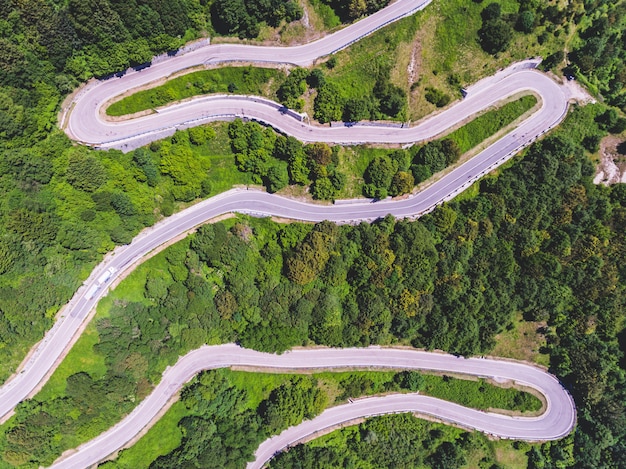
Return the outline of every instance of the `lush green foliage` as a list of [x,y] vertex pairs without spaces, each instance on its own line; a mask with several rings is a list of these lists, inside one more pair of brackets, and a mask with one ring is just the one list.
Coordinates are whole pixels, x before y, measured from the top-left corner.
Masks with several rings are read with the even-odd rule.
[[3,199],[0,220],[3,235],[0,239],[0,311],[0,337],[4,346],[0,350],[6,366],[2,370],[2,379],[11,373],[24,356],[25,348],[36,342],[51,325],[53,315],[69,298],[98,259],[117,244],[127,244],[139,230],[152,224],[162,216],[171,215],[179,201],[186,202],[246,181],[244,175],[234,171],[233,157],[228,148],[224,125],[201,127],[178,133],[170,139],[128,154],[115,151],[96,153],[85,148],[73,147],[64,135],[56,132],[29,148],[6,149],[0,158],[2,188],[5,194],[12,194]]
[[415,183],[419,183],[429,178],[434,174],[455,163],[461,154],[468,151],[509,124],[537,103],[535,96],[524,96],[518,100],[508,103],[497,109],[489,111],[466,124],[451,133],[443,140],[430,142],[422,146],[415,146],[408,150],[398,150],[374,157],[370,162],[364,174],[365,184],[362,191],[367,197],[382,199],[388,195],[395,196],[411,192]]
[[311,193],[314,199],[332,199],[345,185],[346,177],[337,170],[337,148],[331,149],[326,143],[315,143],[304,146],[295,138],[278,135],[271,129],[263,127],[254,121],[246,123],[240,120],[236,120],[229,125],[229,133],[238,168],[242,171],[249,173],[255,183],[263,183],[270,192],[275,192],[283,188],[289,183],[303,185],[311,184]]
[[531,394],[521,392],[512,388],[501,388],[487,384],[484,380],[472,381],[462,380],[446,376],[422,375],[422,384],[418,387],[426,394],[461,404],[469,407],[487,410],[492,409],[515,409],[523,412],[530,411],[538,411],[541,407],[541,401]]
[[454,140],[447,138],[440,141],[433,141],[426,144],[417,151],[412,168],[413,174],[417,182],[421,182],[436,173],[457,162],[460,155],[460,151],[458,146]]
[[[523,162],[482,183],[479,197],[444,206],[417,224],[383,222],[373,227],[342,228],[324,268],[302,287],[280,273],[287,258],[303,248],[309,227],[267,228],[268,239],[257,231],[248,242],[249,229],[244,226],[213,235],[229,253],[198,263],[195,248],[188,252],[191,270],[182,270],[180,253],[143,283],[149,298],[118,305],[109,319],[99,324],[102,351],[111,351],[118,339],[129,344],[138,330],[146,335],[116,362],[108,376],[78,375],[66,381],[69,393],[54,403],[56,411],[43,411],[38,400],[24,403],[2,443],[3,460],[15,464],[56,452],[104,429],[109,423],[107,413],[127,410],[134,395],[142,396],[149,385],[133,377],[145,367],[154,381],[180,344],[190,348],[204,341],[240,340],[269,349],[280,349],[309,340],[340,345],[398,340],[465,353],[488,349],[494,333],[506,325],[515,309],[532,318],[547,318],[552,365],[573,391],[581,410],[576,436],[531,452],[532,467],[595,467],[624,465],[624,334],[617,340],[623,317],[625,190],[597,188],[588,181],[591,170],[578,144],[594,149],[602,127],[612,128],[613,117],[591,106],[574,112],[561,139],[550,139],[534,147]],[[98,153],[71,147],[66,138],[53,129],[59,100],[81,80],[145,63],[154,53],[176,48],[207,26],[207,7],[193,0],[165,2],[61,1],[0,2],[0,41],[4,57],[0,71],[0,343],[4,377],[13,371],[28,347],[42,336],[60,305],[64,304],[100,256],[161,216],[173,213],[175,203],[249,181],[234,170],[225,134],[193,130],[134,154]],[[560,5],[529,1],[519,11],[533,11],[540,44],[550,44],[570,18],[581,27],[580,41],[574,44],[571,58],[580,74],[616,104],[622,106],[622,4],[601,1],[571,2]],[[327,85],[342,99],[328,106],[342,119],[344,99],[359,99],[374,89],[380,75],[386,83],[396,59],[383,52],[413,38],[419,22],[410,18],[358,44],[328,67]],[[473,15],[447,16],[437,28],[435,53],[425,58],[447,83],[456,63],[466,64],[467,26]],[[294,165],[290,178],[303,185],[308,177],[306,164]],[[320,172],[319,194],[326,194],[333,180]],[[488,70],[477,66],[461,78],[461,82]],[[472,4],[449,2],[439,8],[455,7],[473,9]],[[275,169],[272,175],[278,188],[285,173]],[[507,13],[502,15],[511,26],[522,22]],[[363,113],[364,106],[355,100],[350,112]],[[197,288],[204,292],[198,300],[185,294]],[[156,319],[150,321],[143,309],[156,308]],[[206,282],[190,286],[200,272]],[[96,407],[86,391],[101,399]],[[242,288],[237,289],[238,276],[245,280]],[[502,2],[511,12],[515,2]],[[153,333],[157,340],[141,342]]]
[[[63,95],[73,90],[79,81],[95,76],[107,76],[132,65],[145,66],[154,54],[175,49],[207,27],[208,8],[196,0],[125,2],[113,1],[42,1],[0,2],[0,45],[3,51],[0,74],[0,235],[0,355],[5,365],[0,372],[0,379],[6,378],[23,358],[31,345],[41,338],[60,306],[65,304],[98,259],[117,244],[126,243],[142,228],[173,212],[177,200],[186,201],[247,181],[246,176],[232,172],[232,156],[220,135],[213,140],[199,130],[179,134],[161,148],[156,143],[149,152],[124,155],[118,152],[94,153],[84,148],[72,148],[66,136],[52,130],[56,122],[58,106]],[[175,167],[181,163],[190,165],[191,171]],[[225,162],[222,155],[230,155],[231,161]]]
[[319,86],[317,95],[314,102],[314,116],[319,122],[324,123],[335,121],[342,119],[346,122],[356,122],[364,120],[378,120],[388,118],[399,118],[406,107],[406,92],[401,88],[389,82],[388,75],[390,66],[386,65],[378,70],[374,86],[370,92],[364,87],[358,96],[346,97],[338,84],[332,79],[324,80],[324,84]]
[[437,107],[443,107],[447,105],[450,101],[451,97],[442,91],[436,88],[428,87],[426,90],[425,97],[427,101],[433,104]]
[[296,68],[290,72],[287,78],[278,90],[278,97],[285,106],[300,111],[304,104],[303,100],[299,99],[302,94],[307,91],[307,77],[309,76],[309,72],[305,69],[301,68]]
[[353,21],[363,16],[371,14],[386,6],[390,2],[387,0],[320,0],[320,2],[331,7],[337,16],[344,22]]
[[[384,467],[403,468],[427,467],[445,469],[463,467],[466,463],[470,467],[493,468],[506,467],[499,464],[499,455],[493,442],[489,442],[485,436],[477,433],[466,433],[461,430],[417,419],[409,414],[401,414],[373,418],[355,427],[350,427],[319,438],[305,445],[298,445],[280,454],[270,462],[270,468],[294,468],[311,469],[321,467],[355,467],[370,469]],[[505,447],[512,443],[499,443]]]
[[607,0],[595,0],[597,1],[574,2],[568,4],[566,10],[562,12],[556,12],[545,9],[545,15],[552,14],[555,22],[563,19],[573,14],[575,20],[580,18],[579,37],[572,51],[567,55],[573,66],[567,73],[576,73],[588,83],[607,98],[610,104],[620,107],[622,111],[626,110],[626,94],[624,90],[624,83],[626,79],[626,67],[624,63],[626,56],[625,34],[626,26],[626,8],[622,2]]
[[[183,463],[206,468],[240,468],[244,466],[259,443],[268,433],[261,425],[262,419],[258,413],[246,408],[247,394],[245,390],[236,388],[224,374],[217,372],[203,373],[184,389],[181,399],[188,411],[187,415],[178,422],[183,436],[180,446],[168,454],[157,459],[150,467],[157,468],[179,468]],[[292,412],[301,411],[300,403],[292,400]],[[270,397],[267,405],[273,405],[275,400]]]
[[283,20],[290,22],[301,18],[303,13],[302,9],[298,3],[292,0],[268,0],[264,1],[224,0],[214,0],[211,4],[211,12],[214,28],[219,34],[237,35],[241,38],[252,38],[258,36],[260,29],[260,23],[264,22],[271,26],[278,26]]
[[537,99],[532,95],[528,95],[516,100],[505,104],[497,109],[489,111],[477,117],[446,136],[455,142],[462,154],[477,146],[488,138],[494,135],[528,111],[537,104]]
[[[333,199],[345,186],[347,180],[346,173],[364,177],[363,195],[381,200],[389,195],[396,196],[411,192],[415,183],[423,181],[456,161],[460,154],[469,150],[510,123],[537,103],[535,96],[524,96],[497,109],[491,110],[452,132],[449,137],[439,142],[432,142],[422,147],[417,146],[408,151],[400,150],[380,154],[370,161],[364,174],[360,174],[355,165],[344,163],[339,167],[339,147],[331,148],[321,142],[303,146],[295,138],[278,135],[256,123],[233,122],[229,128],[232,148],[236,155],[237,164],[240,170],[248,172],[256,183],[263,183],[270,192],[276,192],[289,183],[303,185],[311,183],[310,192],[314,199]],[[313,73],[307,74],[295,71],[297,79],[281,92],[285,98],[296,99],[299,86],[305,86],[305,80],[320,83],[323,79],[323,75],[312,78]],[[321,87],[319,96],[335,86],[327,83]],[[337,99],[337,94],[333,92],[328,95],[330,99]],[[296,94],[289,94],[294,87]]]
[[486,52],[493,54],[504,51],[508,46],[512,38],[512,28],[507,22],[499,18],[486,21],[484,21],[483,25],[479,31],[479,36],[481,45]]
[[270,97],[274,97],[274,84],[284,81],[284,74],[280,70],[268,68],[248,67],[226,67],[222,68],[193,72],[170,80],[166,83],[157,87],[137,92],[114,103],[107,108],[107,114],[113,116],[120,116],[159,107],[169,103],[201,94],[235,92],[239,94],[252,94]]
[[484,50],[492,55],[506,51],[514,39],[513,28],[527,35],[538,29],[543,31],[536,37],[540,45],[550,40],[550,36],[559,37],[563,32],[569,37],[565,43],[546,53],[544,68],[549,69],[568,63],[563,70],[566,75],[576,75],[594,91],[602,94],[610,104],[626,110],[626,94],[623,89],[626,78],[626,51],[624,31],[626,27],[626,8],[622,2],[614,0],[577,0],[565,3],[543,2],[532,0],[521,0],[517,13],[504,13],[500,3],[492,2],[486,5],[481,12],[482,26],[478,32],[478,40]]
[[[254,441],[259,442],[271,434],[280,432],[286,425],[299,423],[306,415],[310,417],[319,412],[326,401],[331,404],[344,403],[348,398],[393,391],[398,392],[416,391],[424,388],[425,378],[431,395],[447,394],[457,400],[465,394],[455,386],[456,380],[433,376],[424,376],[415,371],[395,372],[347,372],[337,373],[327,372],[304,377],[284,374],[263,374],[220,370],[201,374],[181,391],[182,408],[178,404],[163,417],[169,426],[152,429],[130,449],[124,452],[115,460],[103,466],[109,469],[116,467],[137,469],[150,466],[155,458],[155,451],[149,452],[153,439],[164,432],[180,435],[178,444],[155,462],[151,467],[178,467],[185,461],[203,461],[203,467],[220,467],[219,464],[229,464],[223,457],[224,452],[235,454],[237,458],[249,458],[255,448]],[[458,381],[460,388],[470,394],[491,399],[494,406],[509,409],[521,408],[509,398],[500,399],[507,395],[516,395],[521,400],[527,398],[526,394],[481,383],[480,391],[475,381]],[[202,417],[205,427],[211,428],[213,423],[218,428],[210,433],[219,442],[209,444],[199,440],[207,437],[194,426],[188,424],[197,417]],[[223,436],[249,431],[248,425],[257,433],[239,441]],[[214,451],[218,459],[214,462],[208,461],[202,454]],[[476,401],[478,408],[487,409],[490,405]],[[227,415],[232,417],[231,423],[224,420]]]
[[47,1],[19,2],[3,2],[0,10],[2,36],[3,66],[0,70],[0,84],[24,89],[37,83],[55,85],[63,92],[68,92],[76,85],[74,78],[85,79],[93,75],[100,76],[149,62],[156,53],[175,49],[183,44],[182,37],[188,34],[193,37],[194,31],[205,27],[204,9],[197,0],[176,0],[169,2],[147,0],[139,6],[135,2],[71,0],[59,3]]
[[[553,369],[565,379],[585,412],[575,438],[583,445],[571,461],[598,461],[615,459],[624,427],[619,412],[606,419],[605,409],[620,409],[623,390],[617,339],[623,306],[624,269],[618,262],[624,251],[624,212],[618,194],[589,183],[593,171],[581,148],[568,138],[582,139],[598,130],[594,119],[605,111],[600,106],[576,110],[561,133],[534,145],[520,163],[481,183],[481,193],[474,198],[446,205],[416,222],[395,222],[388,218],[376,224],[338,227],[326,222],[315,226],[295,224],[281,226],[268,222],[204,225],[190,241],[171,246],[160,258],[161,266],[143,269],[145,296],[111,303],[107,316],[99,320],[97,352],[105,357],[108,370],[103,378],[69,377],[69,389],[89,387],[94,392],[117,379],[124,391],[121,403],[109,396],[118,406],[159,378],[162,369],[180,354],[201,344],[237,340],[245,346],[266,350],[281,350],[311,341],[334,346],[362,345],[399,341],[466,354],[480,353],[491,348],[494,334],[504,329],[518,309],[531,319],[548,319]],[[42,444],[46,426],[32,426],[45,412],[36,400],[24,403],[5,437],[13,439],[9,459],[28,453],[18,448],[32,440],[34,430],[42,451],[54,451],[62,443]],[[55,401],[54,405],[82,406],[86,414],[65,413],[62,425],[77,435],[89,435],[102,428],[87,417],[92,405],[77,392]],[[571,440],[550,444],[561,449],[546,453],[554,460],[572,453]],[[587,449],[601,428],[617,443]],[[148,382],[135,384],[139,376],[148,376]],[[291,268],[298,263],[311,269]]]

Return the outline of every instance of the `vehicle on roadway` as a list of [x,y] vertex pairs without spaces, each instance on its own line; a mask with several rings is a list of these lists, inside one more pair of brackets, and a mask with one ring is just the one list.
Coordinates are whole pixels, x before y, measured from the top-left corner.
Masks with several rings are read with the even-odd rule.
[[85,295],[85,297],[89,300],[91,300],[99,289],[99,285],[95,284],[90,287]]
[[113,267],[109,267],[98,279],[97,281],[99,285],[102,285],[108,281],[111,277],[117,270],[117,269]]

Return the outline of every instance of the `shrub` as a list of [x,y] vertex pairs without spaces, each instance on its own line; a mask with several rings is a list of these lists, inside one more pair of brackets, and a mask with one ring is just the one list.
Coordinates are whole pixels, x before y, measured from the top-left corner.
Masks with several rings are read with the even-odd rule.
[[433,104],[438,107],[444,107],[449,103],[451,99],[449,95],[440,90],[430,87],[426,88],[425,97],[427,101]]
[[516,23],[516,27],[519,31],[529,34],[534,28],[535,18],[535,14],[531,11],[526,11],[520,12],[520,14]]
[[500,19],[496,19],[494,20],[486,21],[478,32],[480,45],[487,53],[494,54],[504,51],[508,46],[512,38],[512,28],[508,23]]

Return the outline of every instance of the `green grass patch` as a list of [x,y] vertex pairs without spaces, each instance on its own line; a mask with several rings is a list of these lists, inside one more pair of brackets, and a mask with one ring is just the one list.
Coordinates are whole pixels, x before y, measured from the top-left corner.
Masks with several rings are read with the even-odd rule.
[[[337,65],[328,74],[328,80],[337,85],[343,98],[359,98],[372,93],[375,83],[380,74],[390,73],[407,47],[411,46],[419,26],[419,14],[398,21],[363,39],[352,45],[347,49],[336,53]],[[409,84],[392,76],[392,82],[406,90]]]
[[137,92],[110,105],[107,109],[107,114],[111,116],[121,116],[155,108],[173,102],[199,95],[213,93],[226,93],[251,94],[271,97],[275,97],[276,90],[285,77],[284,72],[271,68],[247,67],[225,67],[217,69],[205,70],[194,72],[172,79],[157,87]]
[[[478,41],[478,31],[482,26],[481,12],[489,2],[473,2],[464,0],[435,1],[424,10],[420,17],[420,29],[417,38],[421,52],[421,59],[418,70],[413,79],[418,85],[411,94],[410,103],[410,118],[414,120],[425,116],[435,110],[434,106],[426,101],[424,97],[426,88],[432,87],[443,91],[454,98],[460,98],[459,89],[493,73],[498,69],[525,58],[536,56],[546,57],[556,51],[564,48],[567,40],[566,25],[557,27],[555,31],[546,33],[545,26],[538,27],[528,34],[514,32],[511,42],[507,50],[494,56],[483,51]],[[503,0],[498,2],[501,5],[503,16],[517,13],[520,3],[514,0]]]
[[429,395],[470,407],[482,410],[493,409],[516,410],[524,412],[532,412],[540,410],[542,404],[538,398],[531,394],[523,392],[513,388],[503,388],[492,385],[481,379],[475,381],[435,375],[424,375],[423,392]]
[[37,399],[41,401],[50,400],[65,394],[66,384],[67,378],[78,371],[84,371],[90,375],[95,379],[99,379],[105,375],[107,369],[104,357],[93,352],[93,346],[98,343],[98,335],[95,324],[92,320],[89,324],[78,340],[44,386],[42,390],[37,395]]
[[546,326],[546,322],[534,321],[526,321],[521,313],[518,313],[515,318],[507,328],[495,337],[495,345],[490,354],[495,356],[512,358],[519,360],[531,361],[540,365],[548,367],[550,359],[549,354],[545,351],[546,343],[546,337],[539,331]]
[[[533,395],[514,388],[500,387],[482,380],[462,379],[432,374],[422,374],[424,381],[421,389],[428,395],[482,410],[493,409],[527,412],[541,410],[541,401]],[[394,380],[398,372],[393,371],[347,371],[345,372],[328,372],[316,373],[312,375],[324,389],[333,391],[328,402],[340,403],[346,400],[340,398],[349,382],[354,382],[350,389],[359,391],[348,397],[355,397],[401,391],[400,387]],[[247,391],[250,408],[256,408],[261,401],[269,396],[271,391],[294,376],[289,374],[255,373],[225,369],[221,370],[236,387]]]
[[[189,155],[191,160],[197,162],[203,171],[198,173],[189,173],[191,177],[203,177],[209,182],[210,190],[207,196],[212,196],[230,189],[237,185],[246,185],[252,183],[251,176],[238,170],[235,164],[235,157],[232,151],[230,139],[228,135],[228,122],[216,122],[205,125],[215,130],[215,136],[207,139],[204,143],[197,145],[190,143],[186,131],[179,132],[168,140],[172,141],[178,140],[172,147],[179,146],[184,153]],[[159,149],[162,144],[162,141],[149,146],[153,160],[158,162],[160,157]],[[170,192],[176,189],[174,182],[168,179],[165,183]],[[177,211],[174,207],[172,211]]]
[[224,374],[234,386],[247,392],[246,407],[250,409],[256,409],[261,402],[269,397],[271,391],[289,380],[294,375],[282,373],[254,373],[239,371],[234,371],[230,369],[224,369],[219,371]]
[[[165,257],[166,252],[160,252],[148,261],[141,264],[136,268],[113,290],[108,295],[101,299],[97,306],[97,313],[96,318],[103,318],[109,316],[109,311],[113,304],[120,302],[128,303],[135,302],[152,305],[152,301],[145,297],[145,286],[147,278],[149,272],[163,271],[167,277],[168,263]],[[95,323],[92,320],[91,324]]]
[[343,199],[361,197],[363,193],[364,180],[363,176],[370,162],[377,156],[381,156],[389,153],[388,149],[365,146],[353,146],[351,147],[343,147],[339,154],[339,170],[347,175],[347,182],[344,188],[336,198]]
[[[346,468],[345,462],[349,461],[351,467],[370,469],[382,467],[434,467],[429,462],[436,450],[442,443],[447,442],[459,447],[463,457],[461,461],[445,461],[436,467],[457,467],[461,469],[488,468],[497,468],[504,467],[514,469],[526,468],[528,459],[526,453],[530,448],[531,444],[502,440],[489,440],[487,436],[477,432],[468,433],[457,428],[418,419],[409,414],[399,414],[374,417],[361,424],[348,426],[319,437],[305,444],[311,448],[326,448],[321,454],[330,459],[329,453],[337,456],[332,460]],[[304,449],[297,445],[287,453],[278,457],[282,464],[270,460],[269,467],[290,467],[290,463],[297,461],[304,467],[309,467],[312,454],[300,452]]]
[[575,105],[569,113],[560,128],[556,129],[554,135],[561,135],[576,142],[585,142],[586,139],[595,137],[599,138],[604,136],[605,132],[599,130],[598,125],[595,120],[597,116],[603,113],[607,108],[606,104],[597,103],[581,106]]
[[[105,357],[95,352],[92,347],[99,342],[98,333],[96,327],[96,321],[92,320],[83,333],[37,396],[38,401],[50,400],[56,397],[64,395],[67,377],[79,372],[88,372],[95,380],[103,377],[106,373],[107,367],[105,363]],[[147,304],[153,303],[144,296],[147,275],[149,271],[162,270],[167,271],[167,261],[165,257],[166,253],[162,252],[140,265],[134,270],[112,291],[98,303],[97,308],[96,318],[108,317],[111,306],[116,302],[139,302]]]
[[172,406],[155,424],[152,428],[132,446],[126,450],[123,450],[115,461],[108,462],[101,466],[104,469],[118,468],[131,469],[139,469],[148,468],[151,462],[161,455],[165,455],[179,446],[183,436],[178,423],[182,418],[188,415],[188,409],[180,402],[175,402]]
[[488,138],[492,136],[531,109],[537,104],[537,98],[532,95],[528,95],[516,100],[505,104],[499,108],[486,112],[446,136],[456,142],[462,154],[475,147]]
[[207,176],[211,184],[211,196],[228,190],[237,185],[245,185],[252,184],[251,176],[238,170],[235,163],[235,156],[231,149],[230,140],[228,136],[228,123],[216,123],[210,125],[216,130],[216,136],[208,141],[203,145],[192,148],[195,157],[200,158],[205,158],[209,161],[210,169]]
[[309,2],[315,13],[321,20],[322,24],[324,28],[330,30],[337,27],[341,25],[341,21],[339,17],[335,12],[329,5],[325,3],[320,0],[311,0]]

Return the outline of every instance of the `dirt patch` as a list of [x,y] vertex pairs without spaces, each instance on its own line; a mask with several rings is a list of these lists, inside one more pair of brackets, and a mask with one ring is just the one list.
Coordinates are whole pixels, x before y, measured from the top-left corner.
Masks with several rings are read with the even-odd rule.
[[557,77],[556,76],[556,81],[562,83],[562,87],[565,91],[570,101],[574,101],[581,105],[591,103],[595,103],[596,99],[581,85],[577,81],[573,80],[569,80]]
[[549,358],[547,354],[541,352],[546,344],[546,340],[544,332],[546,327],[546,321],[525,321],[520,313],[513,322],[513,328],[500,333],[495,337],[496,345],[489,354],[493,356],[511,358],[545,366],[549,365]]
[[594,184],[602,184],[607,186],[618,183],[626,183],[626,149],[623,140],[619,137],[614,135],[610,135],[601,140],[600,146],[600,161],[596,169],[596,173],[594,179]]
[[407,68],[408,80],[408,85],[409,87],[418,80],[420,71],[422,66],[422,49],[421,42],[417,34],[413,43],[413,47],[410,58],[409,64]]

